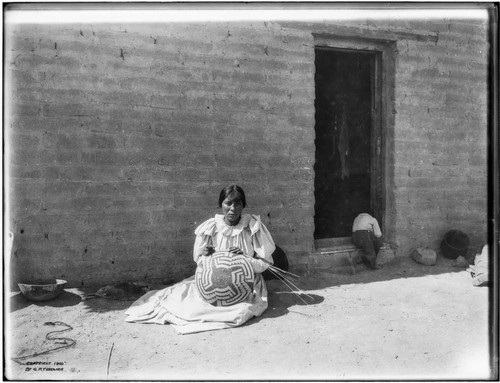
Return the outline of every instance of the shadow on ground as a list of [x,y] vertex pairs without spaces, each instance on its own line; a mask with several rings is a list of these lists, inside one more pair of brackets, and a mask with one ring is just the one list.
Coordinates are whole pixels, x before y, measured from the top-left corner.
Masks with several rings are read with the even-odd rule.
[[[291,306],[322,303],[325,298],[310,291],[349,284],[370,283],[405,278],[411,278],[463,271],[464,267],[453,267],[453,260],[438,258],[437,265],[429,266],[419,264],[408,258],[401,258],[384,265],[382,269],[376,270],[369,270],[362,264],[356,264],[356,273],[352,274],[349,270],[317,270],[299,278],[295,283],[298,288],[304,292],[297,291],[293,292],[279,280],[266,281],[269,294],[269,307],[261,318],[279,317],[286,314]],[[97,297],[86,299],[89,294],[95,293],[97,289],[87,288],[83,289],[67,289],[60,296],[53,300],[42,302],[31,302],[20,293],[10,296],[10,311],[12,312],[32,305],[58,307],[74,306],[84,302],[85,310],[100,313],[125,310],[141,295],[126,296],[118,299]],[[154,291],[167,287],[167,285],[150,286]]]
[[417,263],[409,258],[399,258],[383,265],[382,269],[374,270],[368,269],[362,264],[356,264],[356,273],[354,274],[347,270],[341,272],[337,272],[329,270],[323,270],[314,272],[299,280],[298,285],[302,290],[313,290],[349,284],[370,283],[405,278],[411,278],[450,273],[461,272],[465,270],[465,267],[458,267],[454,266],[454,260],[438,258],[436,265],[429,266]]
[[269,307],[259,318],[253,318],[250,324],[259,322],[264,319],[281,317],[291,312],[290,307],[304,306],[318,304],[324,301],[324,297],[316,294],[312,294],[296,293],[283,291],[269,291]]
[[14,295],[9,298],[10,312],[13,312],[22,309],[31,305],[41,306],[60,307],[74,306],[79,304],[82,300],[82,297],[78,295],[68,291],[63,291],[59,296],[54,299],[47,301],[35,302],[37,301],[31,301],[28,299],[20,292]]
[[98,313],[102,313],[110,311],[116,311],[125,310],[131,306],[132,304],[139,296],[135,297],[123,298],[118,299],[106,298],[96,298],[84,301],[86,309]]

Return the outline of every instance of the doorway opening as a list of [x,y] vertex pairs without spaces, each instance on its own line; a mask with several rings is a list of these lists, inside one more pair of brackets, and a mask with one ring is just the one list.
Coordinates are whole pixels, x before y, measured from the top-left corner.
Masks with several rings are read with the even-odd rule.
[[324,47],[315,47],[316,122],[315,127],[316,138],[315,171],[315,230],[314,237],[317,247],[345,243],[350,239],[353,221],[356,215],[362,212],[371,213],[383,224],[383,173],[381,112],[382,92],[381,51]]

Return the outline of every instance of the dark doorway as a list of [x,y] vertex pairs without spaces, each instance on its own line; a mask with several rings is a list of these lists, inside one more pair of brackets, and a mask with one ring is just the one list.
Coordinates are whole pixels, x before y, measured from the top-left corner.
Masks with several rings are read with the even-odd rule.
[[380,136],[380,55],[373,51],[326,48],[317,47],[315,59],[316,71],[315,77],[316,95],[315,103],[316,111],[316,135],[315,190],[315,232],[314,236],[316,240],[350,237],[353,219],[361,212],[371,212],[380,220],[381,213],[377,205],[381,181]]

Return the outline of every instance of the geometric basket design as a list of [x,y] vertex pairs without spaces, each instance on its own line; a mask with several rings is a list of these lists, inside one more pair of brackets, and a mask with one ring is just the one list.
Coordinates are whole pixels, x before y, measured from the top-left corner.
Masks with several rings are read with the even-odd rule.
[[252,266],[246,256],[223,251],[219,251],[209,256],[203,258],[196,270],[195,277],[195,282],[199,293],[204,300],[215,306],[229,306],[244,301],[249,295],[253,293],[254,279],[254,274]]

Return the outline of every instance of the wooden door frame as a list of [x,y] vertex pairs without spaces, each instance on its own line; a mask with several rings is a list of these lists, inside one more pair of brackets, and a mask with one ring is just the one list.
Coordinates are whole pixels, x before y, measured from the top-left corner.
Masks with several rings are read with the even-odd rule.
[[[395,41],[389,40],[368,39],[355,37],[349,37],[325,34],[313,34],[315,44],[314,49],[328,48],[332,49],[358,51],[367,51],[374,54],[376,66],[380,64],[380,68],[374,68],[375,94],[375,105],[380,105],[380,110],[375,111],[374,128],[375,133],[372,137],[372,160],[372,169],[377,171],[372,172],[372,187],[376,187],[376,192],[372,192],[372,207],[376,208],[375,212],[378,217],[385,240],[390,241],[394,234],[392,222],[396,219],[393,206],[394,180],[393,172],[394,156],[394,114],[394,87],[395,81],[394,77],[395,59]],[[314,240],[316,249],[346,244],[350,243],[350,237],[341,237],[337,238]]]

